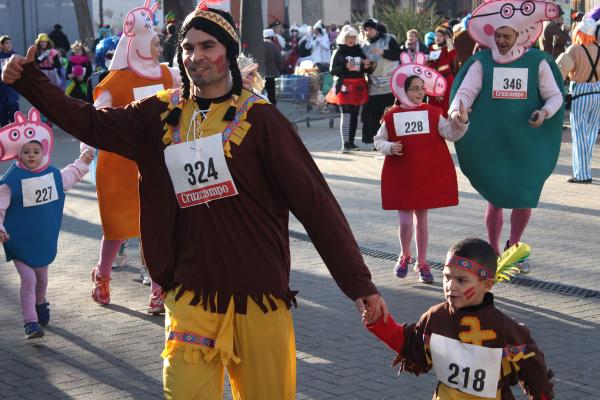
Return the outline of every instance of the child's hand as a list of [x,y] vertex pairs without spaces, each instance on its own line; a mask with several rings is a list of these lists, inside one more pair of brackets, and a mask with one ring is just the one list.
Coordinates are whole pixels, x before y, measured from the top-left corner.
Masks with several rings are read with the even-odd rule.
[[90,149],[86,149],[86,150],[82,152],[79,158],[80,160],[89,165],[92,161],[94,158],[94,152]]
[[366,325],[368,321],[372,319],[374,314],[372,310],[368,307],[365,307],[365,309],[362,314],[362,322]]
[[396,155],[398,156],[403,155],[403,151],[402,153],[403,147],[401,142],[394,142],[391,147],[390,149],[392,155]]
[[0,231],[0,243],[4,243],[10,239],[10,237],[6,232]]

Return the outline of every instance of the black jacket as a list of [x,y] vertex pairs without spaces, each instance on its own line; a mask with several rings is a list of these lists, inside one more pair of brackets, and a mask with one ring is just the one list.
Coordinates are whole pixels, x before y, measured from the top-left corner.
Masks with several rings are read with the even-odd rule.
[[264,40],[265,52],[265,77],[272,78],[276,78],[280,77],[283,69],[283,58],[279,49],[276,45],[269,40]]
[[339,45],[337,49],[333,54],[330,69],[331,74],[340,78],[359,78],[364,77],[365,70],[363,65],[361,62],[361,71],[349,71],[346,65],[348,61],[346,57],[359,57],[362,59],[367,59],[360,46],[356,45],[351,47],[344,45]]

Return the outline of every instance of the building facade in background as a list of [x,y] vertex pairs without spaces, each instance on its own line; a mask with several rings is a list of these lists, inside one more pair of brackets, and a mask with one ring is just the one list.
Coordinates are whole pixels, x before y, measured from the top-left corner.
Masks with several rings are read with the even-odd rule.
[[[67,36],[71,42],[79,39],[79,33],[74,5],[72,0],[0,0],[0,35],[7,35],[11,36],[15,52],[23,54],[29,45],[33,44],[39,33],[51,33],[55,24],[59,24],[63,26],[63,31]],[[91,11],[93,2],[98,0],[87,0]]]
[[[72,42],[80,38],[73,0],[0,0],[0,35],[7,34],[12,37],[16,52],[23,54],[28,46],[33,43],[39,33],[49,33],[55,24],[63,25],[63,31]],[[264,27],[275,20],[286,21],[286,9],[290,24],[313,24],[320,19],[326,24],[335,23],[339,25],[373,15],[376,0],[244,0],[248,2],[261,2]],[[87,0],[96,33],[102,17],[103,24],[110,24],[115,34],[121,30],[123,19],[129,9],[142,5],[145,0]],[[484,0],[435,0],[439,14],[447,17],[462,16],[480,4]],[[156,16],[158,22],[162,24],[163,15],[171,9],[176,10],[177,20],[182,20],[190,5],[197,4],[197,0],[159,0],[161,5]],[[555,0],[567,11],[572,10],[585,12],[600,4],[600,0]],[[433,0],[387,0],[386,4],[396,4],[403,7],[413,7],[417,9],[426,7]],[[207,0],[211,2],[226,3],[226,7],[231,10],[235,20],[239,21],[240,0]],[[102,13],[99,7],[102,3]]]

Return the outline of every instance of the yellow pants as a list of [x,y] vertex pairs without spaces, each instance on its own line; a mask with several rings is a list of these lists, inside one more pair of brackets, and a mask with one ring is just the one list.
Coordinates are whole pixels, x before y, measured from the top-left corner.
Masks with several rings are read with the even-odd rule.
[[189,306],[193,293],[188,291],[175,302],[176,289],[168,292],[165,301],[166,314],[165,319],[166,340],[163,355],[163,382],[165,399],[170,400],[218,400],[223,399],[224,369],[228,371],[234,400],[294,400],[296,391],[296,359],[294,331],[291,314],[284,302],[273,298],[279,309],[265,313],[248,297],[247,315],[235,314],[232,300],[226,314],[218,314],[205,311],[202,305]]

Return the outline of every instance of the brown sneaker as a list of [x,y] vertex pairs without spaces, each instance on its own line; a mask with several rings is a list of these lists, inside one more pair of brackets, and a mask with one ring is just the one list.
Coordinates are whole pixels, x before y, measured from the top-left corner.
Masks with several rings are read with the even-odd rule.
[[101,305],[106,305],[110,303],[110,290],[109,285],[111,278],[99,276],[97,266],[92,271],[91,275],[94,286],[91,296],[95,302]]

